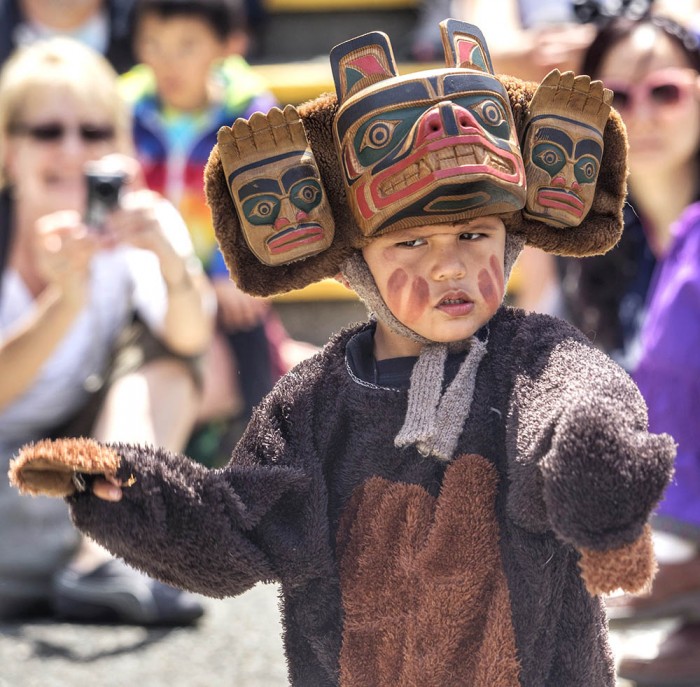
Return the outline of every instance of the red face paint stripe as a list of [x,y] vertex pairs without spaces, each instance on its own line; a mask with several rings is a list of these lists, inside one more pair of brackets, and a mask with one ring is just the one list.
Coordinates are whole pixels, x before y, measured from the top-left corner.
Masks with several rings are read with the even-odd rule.
[[411,322],[415,321],[424,313],[425,309],[429,302],[429,287],[427,281],[421,277],[415,277],[412,283],[410,297],[405,315],[407,322]]
[[387,283],[387,305],[393,313],[399,313],[403,291],[408,281],[408,274],[402,269],[396,269],[391,275]]
[[505,292],[504,273],[504,264],[494,255],[492,255],[489,260],[490,265],[493,271],[498,289],[499,297],[502,298]]
[[497,288],[490,273],[485,269],[481,269],[478,275],[478,287],[483,299],[490,308],[495,308],[498,301]]

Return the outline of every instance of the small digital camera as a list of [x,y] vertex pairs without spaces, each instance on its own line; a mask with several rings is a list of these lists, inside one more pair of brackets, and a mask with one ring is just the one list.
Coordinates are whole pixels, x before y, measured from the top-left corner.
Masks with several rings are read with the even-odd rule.
[[121,191],[126,179],[126,173],[104,167],[97,163],[89,163],[85,169],[85,176],[87,187],[87,201],[84,221],[90,230],[98,232],[103,232],[105,221],[108,215],[119,206]]

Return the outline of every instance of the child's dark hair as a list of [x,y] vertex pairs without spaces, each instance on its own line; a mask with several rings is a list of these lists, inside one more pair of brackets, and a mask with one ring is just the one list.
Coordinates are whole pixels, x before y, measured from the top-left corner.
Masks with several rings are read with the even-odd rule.
[[227,38],[233,33],[240,30],[245,30],[247,25],[244,0],[136,0],[132,10],[131,19],[132,35],[137,29],[143,17],[148,14],[154,14],[164,19],[179,17],[194,17],[202,20],[223,40]]

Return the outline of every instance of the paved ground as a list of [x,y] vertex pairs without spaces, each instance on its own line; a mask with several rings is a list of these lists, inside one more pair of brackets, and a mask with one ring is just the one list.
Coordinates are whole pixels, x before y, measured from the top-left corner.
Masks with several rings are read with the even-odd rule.
[[287,684],[277,606],[276,587],[260,585],[236,599],[218,600],[206,599],[207,612],[197,627],[186,629],[152,629],[118,626],[93,626],[43,622],[20,624],[0,624],[0,687],[75,687],[86,685],[93,687],[283,687]]
[[[44,621],[22,624],[0,624],[0,687],[126,687],[285,687],[287,683],[281,640],[276,586],[261,584],[239,598],[221,601],[204,599],[208,612],[197,627],[188,629],[158,630],[118,626],[85,626]],[[664,630],[664,625],[612,633],[612,644],[617,653],[623,650],[649,654]],[[630,683],[619,681],[619,687],[632,687]]]
[[[655,655],[656,647],[668,632],[675,627],[674,621],[663,621],[665,622],[650,623],[644,626],[640,625],[623,630],[612,630],[611,635],[611,643],[614,653],[619,658],[622,654],[651,658]],[[617,683],[618,687],[634,687],[634,683],[619,679]],[[698,687],[698,685],[690,686],[687,687]]]

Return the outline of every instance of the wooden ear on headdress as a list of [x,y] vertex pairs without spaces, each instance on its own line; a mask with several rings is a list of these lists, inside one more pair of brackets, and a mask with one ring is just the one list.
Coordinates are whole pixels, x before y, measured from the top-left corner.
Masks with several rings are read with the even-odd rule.
[[349,97],[373,84],[399,75],[388,35],[382,32],[371,32],[338,44],[330,51],[330,60],[336,91],[338,103],[342,104]]
[[439,24],[444,52],[447,67],[466,68],[493,74],[493,68],[485,37],[479,28],[471,24],[453,19],[446,19]]
[[499,76],[509,95],[526,167],[528,190],[527,206],[522,210],[504,219],[507,229],[524,237],[528,244],[554,254],[581,257],[605,253],[618,242],[623,228],[622,213],[626,195],[627,165],[627,139],[625,127],[618,113],[610,107],[610,92],[586,76],[575,76],[571,72],[562,74],[555,70],[539,85],[508,76]]
[[[269,296],[299,288],[336,275],[343,260],[352,253],[351,233],[341,229],[354,225],[345,202],[345,193],[333,141],[332,122],[338,106],[334,96],[324,95],[296,109],[290,106],[281,111],[276,108],[265,116],[260,113],[248,120],[237,120],[232,127],[222,127],[217,145],[212,150],[205,171],[205,191],[218,243],[233,281],[245,292],[257,296]],[[329,212],[318,223],[327,226],[311,227],[303,220],[301,226],[291,228],[288,234],[261,240],[245,234],[270,223],[262,220],[268,213],[283,212],[281,199],[288,202],[294,196],[301,204],[312,205],[324,194]],[[336,228],[329,245],[321,240],[317,245],[325,246],[318,252],[309,251],[305,256],[292,255],[293,260],[275,261],[275,250],[287,250],[286,237],[299,238],[302,248],[321,228],[332,232],[332,224]],[[287,170],[272,152],[276,151],[283,157],[293,149],[300,153],[300,163]],[[262,162],[272,163],[267,167],[275,173],[257,174]],[[240,185],[237,180],[252,169],[256,173]],[[267,251],[273,256],[272,260],[260,256]],[[232,198],[237,194],[238,210]],[[318,172],[313,174],[312,159]]]

